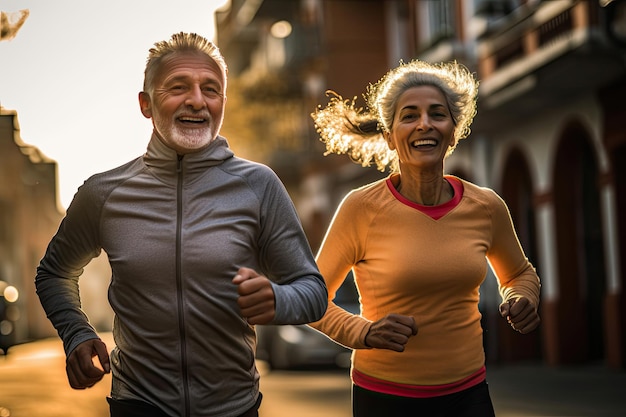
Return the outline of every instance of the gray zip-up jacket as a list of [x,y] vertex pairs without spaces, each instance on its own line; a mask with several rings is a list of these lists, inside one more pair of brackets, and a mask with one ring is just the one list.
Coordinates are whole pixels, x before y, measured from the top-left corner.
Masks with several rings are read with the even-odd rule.
[[259,394],[259,374],[255,366],[256,330],[241,316],[237,303],[237,288],[231,281],[240,267],[252,268],[272,280],[276,309],[274,324],[300,324],[319,320],[327,308],[327,292],[293,205],[281,181],[268,167],[235,157],[223,137],[218,137],[202,151],[180,157],[153,134],[145,155],[113,170],[92,176],[79,189],[37,270],[36,289],[47,315],[59,333],[68,355],[79,343],[98,337],[80,307],[78,280],[86,264],[104,249],[113,268],[108,297],[115,314],[113,333],[116,345],[111,354],[113,382],[111,396],[116,399],[136,399],[152,403],[171,416],[202,417],[237,416],[253,406]]

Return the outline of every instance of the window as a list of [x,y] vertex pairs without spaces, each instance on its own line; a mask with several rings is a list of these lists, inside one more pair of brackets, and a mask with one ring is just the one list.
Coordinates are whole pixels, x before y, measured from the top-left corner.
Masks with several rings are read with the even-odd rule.
[[455,20],[455,0],[416,0],[415,4],[417,12],[417,26],[419,33],[419,42],[422,47],[432,45],[443,39],[447,38],[454,34]]

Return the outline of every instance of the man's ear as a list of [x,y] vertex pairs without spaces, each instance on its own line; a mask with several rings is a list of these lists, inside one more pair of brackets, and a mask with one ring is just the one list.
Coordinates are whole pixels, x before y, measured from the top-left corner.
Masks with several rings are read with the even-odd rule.
[[148,93],[141,91],[138,96],[141,111],[145,118],[151,118],[152,116],[151,101],[150,97]]

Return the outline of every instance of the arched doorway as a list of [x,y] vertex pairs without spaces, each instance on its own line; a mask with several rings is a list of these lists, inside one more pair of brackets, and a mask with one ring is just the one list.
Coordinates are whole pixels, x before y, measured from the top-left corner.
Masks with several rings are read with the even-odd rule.
[[[522,247],[531,263],[538,269],[537,244],[535,214],[533,199],[533,190],[529,168],[525,158],[521,151],[516,149],[507,156],[502,178],[502,188],[501,195],[507,204]],[[509,325],[504,320],[498,320],[498,357],[500,362],[512,362],[524,360],[541,360],[541,331],[537,330],[529,334],[523,335],[511,330]]]
[[618,146],[610,152],[615,186],[617,222],[618,258],[619,265],[621,290],[618,305],[618,316],[620,332],[621,337],[619,341],[621,352],[619,356],[621,360],[621,366],[626,368],[626,140],[619,146]]
[[626,119],[626,108],[623,104],[623,98],[626,93],[626,77],[622,78],[600,90],[598,95],[602,107],[603,119],[603,144],[610,159],[610,166],[605,179],[610,188],[612,182],[614,189],[615,205],[609,211],[613,210],[615,223],[607,225],[616,233],[616,243],[617,288],[607,294],[606,302],[607,364],[612,367],[626,369],[626,132],[623,126]]
[[558,278],[558,298],[556,302],[556,342],[554,360],[559,364],[566,364],[600,360],[604,358],[604,326],[602,302],[606,291],[606,282],[599,189],[599,177],[595,153],[587,133],[578,123],[572,123],[563,132],[556,154],[553,177],[553,196],[556,226]]

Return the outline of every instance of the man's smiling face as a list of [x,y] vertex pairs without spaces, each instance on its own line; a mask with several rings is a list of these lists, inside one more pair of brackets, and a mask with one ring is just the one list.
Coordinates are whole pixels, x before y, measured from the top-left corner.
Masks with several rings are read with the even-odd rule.
[[184,154],[197,151],[205,147],[218,135],[223,119],[226,98],[224,94],[225,80],[221,68],[209,56],[196,52],[180,52],[164,59],[155,76],[151,97],[146,91],[139,94],[141,110],[145,117],[152,118],[155,133],[166,145],[180,154]]

